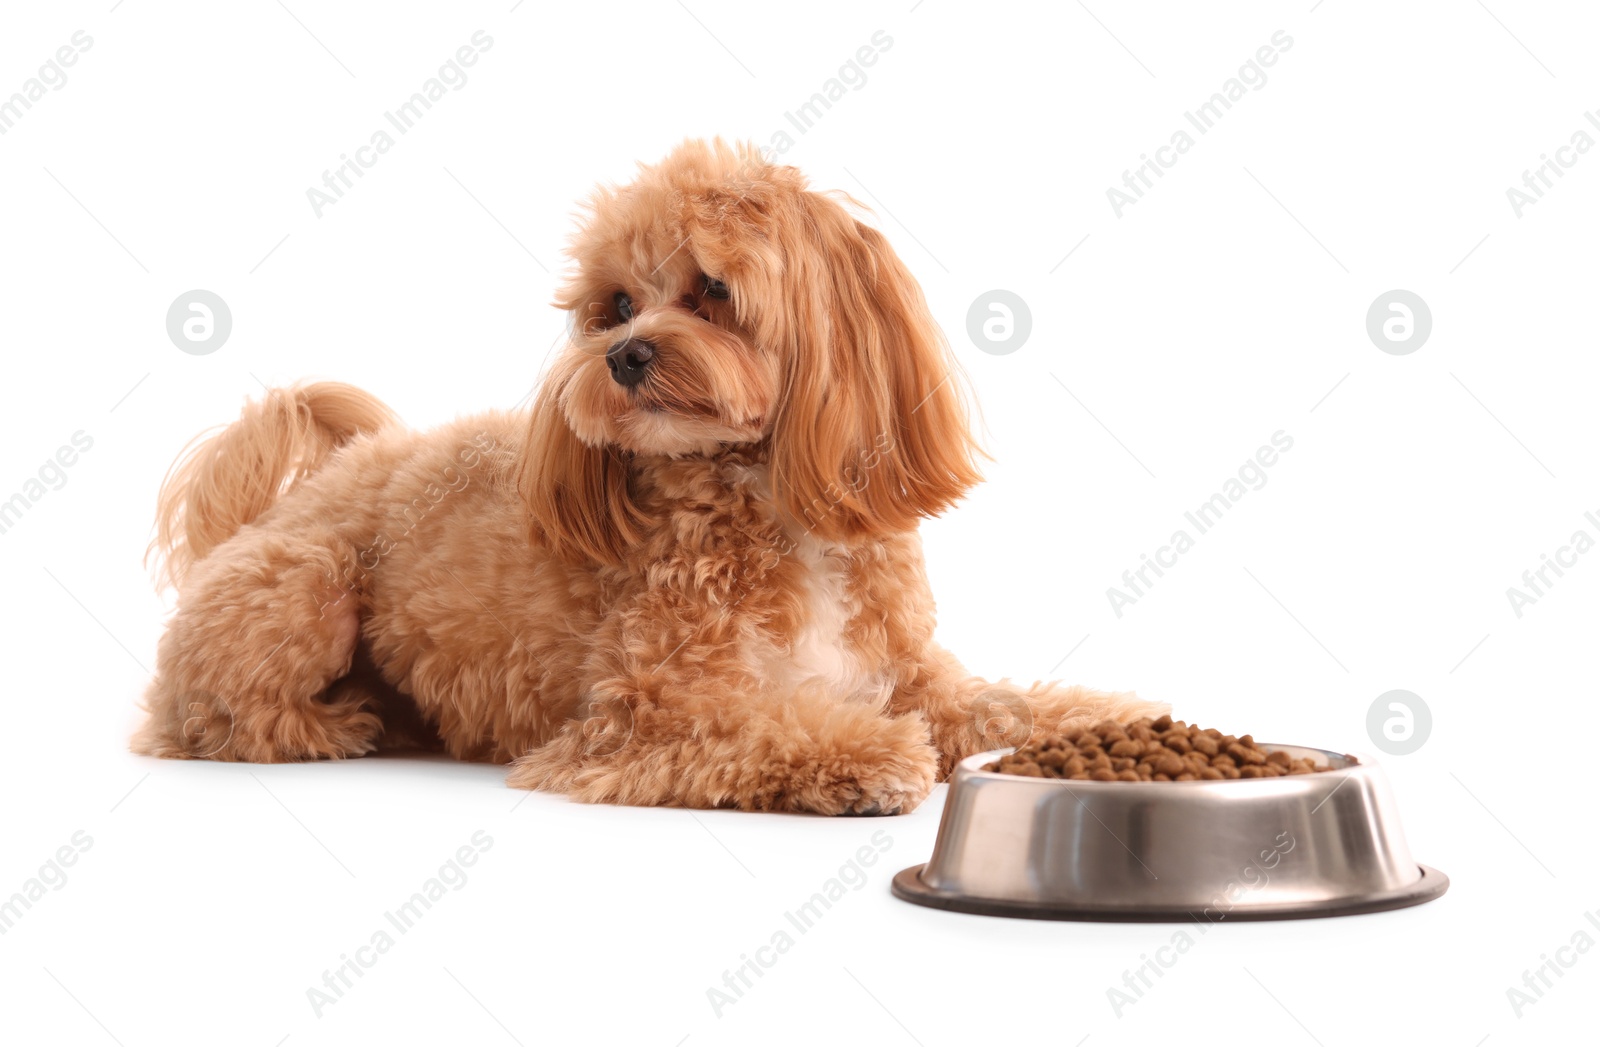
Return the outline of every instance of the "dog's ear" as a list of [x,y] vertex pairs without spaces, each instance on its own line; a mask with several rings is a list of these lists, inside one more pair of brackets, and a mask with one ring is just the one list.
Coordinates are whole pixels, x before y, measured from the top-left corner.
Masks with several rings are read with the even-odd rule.
[[517,484],[529,512],[534,538],[560,555],[573,559],[588,558],[604,564],[620,563],[628,546],[640,540],[639,522],[644,518],[631,496],[627,463],[621,451],[585,444],[570,428],[559,404],[560,383],[547,381],[535,402]]
[[834,199],[805,191],[793,214],[781,216],[780,236],[787,249],[780,291],[784,314],[762,340],[785,345],[785,388],[770,436],[774,493],[781,505],[811,533],[834,539],[911,530],[920,518],[940,514],[981,479],[962,395],[963,379],[915,280],[878,231],[859,223]]

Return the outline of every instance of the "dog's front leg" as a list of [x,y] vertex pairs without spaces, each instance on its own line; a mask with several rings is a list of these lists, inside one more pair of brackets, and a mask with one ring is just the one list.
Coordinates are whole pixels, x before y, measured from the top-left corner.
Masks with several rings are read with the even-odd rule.
[[562,792],[582,802],[844,814],[895,814],[913,809],[931,790],[939,763],[926,726],[919,717],[890,717],[871,705],[843,702],[824,694],[755,695],[746,680],[689,674],[668,683],[647,672],[607,681],[592,690],[587,718],[568,723],[548,742],[514,762],[507,780],[514,787]]
[[1144,701],[1131,692],[1104,692],[1077,685],[1044,682],[1023,686],[1004,680],[996,682],[970,675],[955,656],[937,645],[930,645],[923,657],[908,672],[892,698],[892,710],[899,715],[919,714],[927,723],[940,756],[939,778],[943,781],[958,761],[972,754],[1025,743],[1070,729],[1086,727],[1109,718],[1124,723],[1145,716],[1157,717],[1168,710],[1164,703]]

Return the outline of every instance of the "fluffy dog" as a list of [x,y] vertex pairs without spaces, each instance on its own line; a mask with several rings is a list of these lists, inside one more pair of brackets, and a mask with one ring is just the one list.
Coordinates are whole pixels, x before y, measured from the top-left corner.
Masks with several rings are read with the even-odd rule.
[[754,149],[690,141],[625,187],[598,191],[570,252],[575,268],[556,303],[572,316],[572,335],[528,413],[489,412],[422,434],[403,428],[377,400],[350,386],[322,382],[275,391],[176,463],[160,494],[155,543],[180,600],[163,638],[135,751],[167,757],[271,762],[359,756],[381,747],[432,744],[461,759],[509,762],[511,786],[558,791],[585,802],[865,814],[910,811],[957,759],[1042,732],[1162,711],[1131,696],[1045,683],[1017,689],[971,677],[933,638],[935,617],[917,533],[919,519],[943,512],[980,478],[955,366],[914,279],[880,233]]

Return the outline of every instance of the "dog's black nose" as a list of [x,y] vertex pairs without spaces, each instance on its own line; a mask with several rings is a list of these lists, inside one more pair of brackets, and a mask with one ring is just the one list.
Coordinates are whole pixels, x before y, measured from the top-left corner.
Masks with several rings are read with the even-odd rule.
[[632,338],[611,347],[607,354],[607,365],[614,380],[623,386],[631,387],[642,381],[656,351],[654,344],[642,339]]

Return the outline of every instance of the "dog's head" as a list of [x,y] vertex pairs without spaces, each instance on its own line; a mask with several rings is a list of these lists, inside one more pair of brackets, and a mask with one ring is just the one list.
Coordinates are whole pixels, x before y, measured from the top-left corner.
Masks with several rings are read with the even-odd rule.
[[958,372],[913,278],[879,232],[859,222],[836,199],[809,190],[797,169],[771,164],[754,148],[717,143],[689,142],[625,187],[599,191],[569,252],[577,265],[556,303],[572,316],[572,336],[535,402],[531,437],[521,481],[538,534],[555,547],[614,563],[638,535],[641,516],[629,487],[630,461],[638,456],[712,455],[738,447],[769,464],[773,496],[784,513],[818,537],[835,540],[911,529],[920,517],[939,514],[978,480]]

